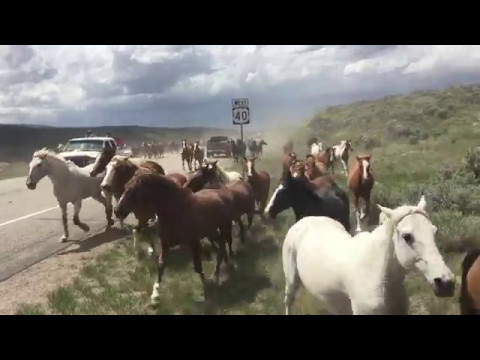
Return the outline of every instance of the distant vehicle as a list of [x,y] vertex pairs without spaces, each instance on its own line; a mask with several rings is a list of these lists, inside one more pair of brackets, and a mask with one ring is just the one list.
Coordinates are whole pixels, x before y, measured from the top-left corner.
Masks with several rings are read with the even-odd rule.
[[84,167],[94,162],[96,158],[104,148],[114,148],[116,153],[118,147],[114,138],[108,137],[84,137],[80,138],[75,138],[68,140],[68,141],[58,155],[59,155],[65,159],[73,162],[80,167]]
[[214,157],[220,154],[225,155],[223,156],[231,157],[232,155],[231,139],[226,136],[213,136],[207,141],[206,148],[206,153],[207,157]]

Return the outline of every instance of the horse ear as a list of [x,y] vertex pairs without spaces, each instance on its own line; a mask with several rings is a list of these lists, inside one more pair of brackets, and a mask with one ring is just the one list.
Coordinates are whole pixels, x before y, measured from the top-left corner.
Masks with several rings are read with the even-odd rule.
[[212,164],[212,167],[216,167],[216,166],[218,162],[218,160],[216,160],[210,164]]
[[356,160],[359,162],[361,162],[361,160],[359,156],[355,156]]
[[244,161],[246,162],[249,160],[245,157],[247,156],[243,156]]
[[377,207],[380,209],[381,213],[385,214],[388,218],[391,218],[393,215],[393,210],[387,207],[384,207],[378,204],[377,203]]
[[426,206],[427,206],[426,200],[424,195],[422,195],[419,202],[417,206],[418,208],[424,211],[426,210]]

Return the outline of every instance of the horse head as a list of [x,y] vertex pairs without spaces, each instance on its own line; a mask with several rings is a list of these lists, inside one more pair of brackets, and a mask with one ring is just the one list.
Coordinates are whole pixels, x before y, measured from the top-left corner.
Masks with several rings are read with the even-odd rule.
[[244,161],[247,171],[247,176],[250,177],[255,173],[255,161],[257,158],[257,156],[248,158],[244,156]]
[[365,182],[372,176],[371,161],[371,155],[364,155],[362,156],[356,156],[356,159],[361,172],[361,182]]
[[395,256],[401,266],[407,271],[415,268],[420,271],[433,288],[434,292],[437,297],[450,297],[454,295],[455,281],[455,276],[447,266],[444,261],[435,243],[436,227],[431,223],[426,209],[427,205],[425,197],[422,195],[419,202],[416,206],[403,205],[395,209],[391,209],[377,205],[380,209],[383,220],[383,226],[392,229],[386,232],[392,235]]
[[47,149],[43,149],[35,152],[29,165],[29,172],[26,181],[26,185],[28,189],[32,190],[36,189],[37,183],[44,177],[49,173],[48,151]]

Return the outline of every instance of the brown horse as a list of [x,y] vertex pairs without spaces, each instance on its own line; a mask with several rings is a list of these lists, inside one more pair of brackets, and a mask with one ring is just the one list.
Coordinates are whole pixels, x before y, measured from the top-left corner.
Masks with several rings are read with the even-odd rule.
[[93,168],[90,173],[90,176],[95,177],[103,171],[104,171],[107,165],[115,155],[116,153],[116,149],[111,147],[107,148],[105,146],[100,154],[95,161]]
[[[356,214],[357,226],[356,231],[358,232],[362,231],[360,225],[361,220],[368,216],[370,211],[370,195],[375,182],[371,168],[370,162],[371,158],[371,155],[355,156],[356,161],[353,162],[350,167],[347,184],[353,195],[353,203]],[[360,209],[359,202],[361,197],[365,203],[365,212]]]
[[279,181],[282,182],[285,177],[286,176],[288,171],[290,171],[290,167],[297,161],[297,157],[295,153],[293,152],[289,152],[283,156],[282,163],[282,173],[281,177]]
[[305,174],[309,180],[313,180],[326,174],[327,173],[327,169],[326,165],[322,162],[318,161],[316,161],[314,156],[312,155],[307,155],[307,156],[304,163],[305,165]]
[[154,303],[159,299],[159,287],[163,277],[166,259],[170,248],[180,245],[190,248],[192,254],[194,269],[199,275],[205,290],[205,278],[202,267],[201,248],[201,239],[207,237],[213,237],[219,245],[215,275],[215,280],[219,283],[220,267],[223,261],[227,261],[225,244],[232,236],[233,204],[229,197],[224,195],[224,191],[217,189],[207,189],[194,193],[189,189],[181,187],[171,180],[164,176],[155,174],[141,174],[132,178],[125,186],[125,192],[115,210],[116,217],[124,219],[132,212],[153,210],[157,215],[159,223],[159,239],[161,243],[161,250],[157,257],[157,279],[154,285],[151,298]]
[[252,187],[254,191],[255,199],[258,205],[258,210],[260,215],[264,220],[264,211],[267,204],[270,186],[270,175],[265,171],[257,172],[255,168],[255,161],[258,157],[248,158],[244,157],[244,165],[247,171],[248,182]]
[[468,251],[462,263],[461,286],[459,302],[460,304],[460,315],[480,315],[480,250],[478,249]]
[[333,155],[334,151],[332,147],[328,147],[323,151],[319,152],[315,157],[315,162],[318,162],[323,164],[327,170],[332,167],[333,162]]
[[[217,161],[204,165],[195,173],[184,186],[195,192],[205,189],[221,189],[231,193],[235,211],[234,220],[238,225],[240,230],[240,241],[245,244],[245,229],[241,218],[245,213],[247,216],[248,224],[248,228],[250,228],[252,224],[255,211],[255,197],[252,186],[248,183],[244,181],[235,181],[223,184],[219,178],[215,169]],[[231,242],[229,242],[229,255],[232,256],[234,255]]]
[[[161,165],[153,161],[146,160],[139,166],[136,165],[126,157],[118,156],[114,156],[107,166],[106,174],[100,186],[111,202],[112,196],[117,200],[117,204],[125,189],[125,185],[135,174],[148,173],[155,173],[163,175],[165,174],[164,170]],[[154,218],[154,214],[151,210],[150,212],[137,212],[135,215],[138,221],[137,230],[144,229],[147,227],[148,220]]]
[[181,151],[182,167],[184,171],[185,169],[185,163],[186,161],[188,168],[190,172],[192,169],[193,149],[193,145],[189,144],[188,146],[187,144],[187,140],[183,138],[182,143],[182,153]]
[[197,162],[198,164],[198,168],[202,166],[205,155],[205,151],[204,150],[200,145],[198,140],[194,143],[193,147],[192,160],[193,164],[192,165],[194,172],[197,168]]

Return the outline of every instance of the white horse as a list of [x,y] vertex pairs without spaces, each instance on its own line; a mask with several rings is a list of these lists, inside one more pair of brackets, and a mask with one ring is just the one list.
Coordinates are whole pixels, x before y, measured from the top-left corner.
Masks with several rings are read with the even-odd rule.
[[315,142],[311,145],[310,154],[314,156],[318,155],[322,150],[323,152],[324,146],[322,142],[318,142],[318,143]]
[[67,216],[67,204],[71,202],[74,206],[74,213],[73,220],[74,224],[80,227],[83,231],[88,232],[90,229],[88,225],[80,221],[79,216],[82,204],[82,200],[91,197],[100,203],[105,206],[105,212],[107,220],[107,231],[113,225],[112,214],[112,207],[107,204],[101,192],[100,184],[103,179],[102,177],[91,177],[90,172],[93,167],[93,163],[81,169],[72,162],[66,160],[46,148],[34,152],[32,159],[29,165],[29,173],[27,177],[26,184],[27,188],[31,190],[35,189],[37,184],[43,177],[48,176],[52,182],[54,194],[61,209],[64,233],[59,242],[64,242],[68,239],[69,235]]
[[222,184],[227,184],[231,182],[243,180],[243,176],[239,173],[235,171],[226,171],[224,168],[217,164],[218,160],[216,161],[205,161],[205,159],[203,164],[208,166],[211,169],[215,168],[216,174],[218,178]]
[[343,165],[344,171],[345,176],[348,176],[348,169],[349,151],[353,151],[352,145],[351,144],[351,140],[347,139],[348,140],[342,140],[339,145],[336,145],[332,147],[333,149],[331,161],[331,166],[333,174],[334,172],[334,167],[336,162],[340,161]]
[[435,243],[435,228],[430,221],[426,210],[426,202],[423,196],[417,206],[404,205],[392,210],[378,205],[384,216],[384,223],[371,232],[363,232],[352,237],[339,222],[327,217],[305,217],[290,228],[283,243],[283,265],[286,282],[285,293],[286,315],[290,314],[295,295],[300,285],[304,285],[308,291],[325,304],[328,312],[335,314],[407,314],[409,306],[404,281],[407,272],[416,268],[421,272],[433,288],[435,295],[439,297],[453,297],[455,276],[446,265]]

